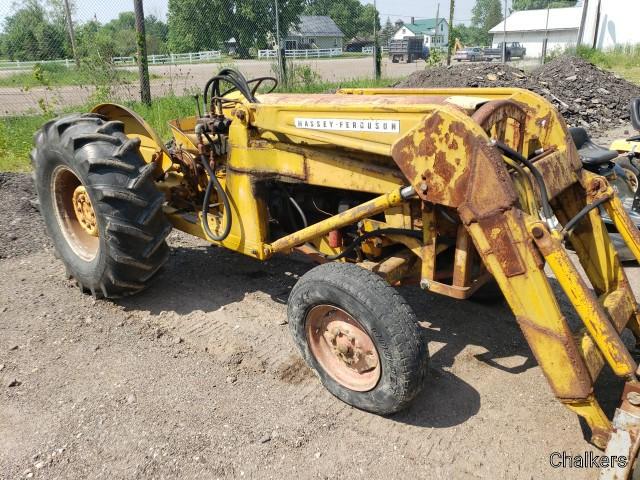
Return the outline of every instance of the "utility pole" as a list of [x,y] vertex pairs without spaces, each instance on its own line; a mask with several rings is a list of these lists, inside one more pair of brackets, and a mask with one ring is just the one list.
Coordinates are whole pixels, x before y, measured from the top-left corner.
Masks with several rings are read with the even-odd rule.
[[377,25],[378,15],[377,6],[377,2],[378,1],[374,0],[373,4],[374,8],[373,29],[373,50],[374,72],[374,77],[377,81],[381,76],[381,55],[379,51],[379,48],[377,32]]
[[137,51],[138,62],[140,82],[140,97],[142,102],[148,105],[151,105],[151,97],[147,56],[143,4],[142,0],[134,0],[135,23],[136,29]]
[[576,44],[578,47],[582,44],[583,40],[585,27],[586,23],[586,19],[588,11],[589,0],[583,0],[583,6],[580,26],[579,28],[577,40]]
[[438,32],[439,12],[440,4],[438,1],[437,5],[437,9],[435,22],[435,26],[434,30],[435,34],[434,42],[437,48],[438,42]]
[[502,63],[506,63],[507,52],[506,39],[506,35],[507,29],[506,25],[507,21],[507,0],[504,0],[504,7],[503,32],[502,53]]
[[282,47],[280,33],[279,11],[279,7],[278,0],[275,0],[275,8],[276,36],[277,48],[276,50],[278,66],[278,73],[280,77],[280,82],[283,86],[287,85],[286,69],[285,60],[285,53]]
[[67,25],[74,58],[77,67],[80,67],[80,61],[79,57],[77,53],[73,23],[71,15],[71,10],[69,4],[69,0],[64,0],[64,4],[65,14],[67,21]]
[[550,0],[547,0],[547,11],[546,18],[545,33],[545,37],[543,41],[542,50],[541,60],[541,64],[545,64],[545,58],[547,53],[548,37],[548,27],[549,23],[550,7]]
[[448,29],[448,38],[447,45],[448,43],[447,56],[447,65],[451,65],[451,58],[453,45],[452,44],[452,31],[454,18],[455,0],[450,0],[449,24]]

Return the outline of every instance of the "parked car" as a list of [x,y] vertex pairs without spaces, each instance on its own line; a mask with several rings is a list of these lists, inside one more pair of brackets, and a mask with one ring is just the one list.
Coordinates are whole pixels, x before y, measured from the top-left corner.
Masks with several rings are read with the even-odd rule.
[[484,59],[484,55],[482,49],[479,47],[471,47],[467,48],[464,48],[456,52],[454,59],[458,62],[465,60],[472,62],[479,61]]
[[[526,48],[522,46],[519,42],[512,42],[506,44],[506,60],[508,61],[514,58],[524,58],[526,55]],[[502,59],[503,49],[503,42],[499,42],[496,48],[485,48],[483,52],[484,53],[484,57],[490,61],[494,59]]]

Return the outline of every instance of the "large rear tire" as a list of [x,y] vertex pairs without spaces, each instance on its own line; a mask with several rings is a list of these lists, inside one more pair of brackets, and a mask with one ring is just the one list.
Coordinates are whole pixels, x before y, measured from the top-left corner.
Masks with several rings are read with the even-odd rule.
[[81,289],[98,297],[114,298],[134,294],[145,288],[150,280],[168,259],[169,250],[165,240],[172,229],[162,211],[164,196],[156,189],[153,176],[155,165],[145,163],[139,151],[139,139],[129,139],[124,132],[124,126],[121,122],[105,120],[102,116],[94,114],[76,114],[50,121],[37,132],[34,139],[35,147],[31,154],[40,207],[48,233],[70,277],[75,278]]
[[303,276],[295,286],[288,300],[288,314],[291,333],[307,364],[316,371],[324,386],[334,395],[346,403],[360,409],[379,414],[389,414],[405,409],[420,391],[426,378],[428,355],[414,312],[397,291],[378,275],[353,264],[339,263],[328,263],[315,268]]

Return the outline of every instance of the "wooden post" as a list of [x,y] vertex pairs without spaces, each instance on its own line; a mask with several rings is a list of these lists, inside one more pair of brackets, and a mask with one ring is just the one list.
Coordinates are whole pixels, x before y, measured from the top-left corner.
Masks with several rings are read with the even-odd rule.
[[448,38],[447,42],[448,46],[447,51],[447,65],[451,65],[451,58],[453,45],[452,44],[452,31],[454,18],[455,0],[451,0],[450,3],[449,21],[448,32]]
[[134,7],[136,27],[137,52],[140,82],[140,97],[142,102],[148,105],[151,105],[151,97],[148,64],[146,45],[146,40],[144,20],[143,4],[142,0],[134,0]]
[[71,15],[71,12],[68,0],[64,0],[64,4],[65,14],[67,21],[67,26],[69,33],[73,56],[77,67],[80,67],[80,61],[79,57],[77,53],[73,23]]

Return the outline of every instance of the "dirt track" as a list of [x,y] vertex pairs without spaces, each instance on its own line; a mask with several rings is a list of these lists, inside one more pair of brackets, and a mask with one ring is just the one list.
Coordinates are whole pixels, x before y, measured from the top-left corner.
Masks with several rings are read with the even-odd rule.
[[[0,182],[0,203],[6,206],[0,217],[0,243],[15,245],[3,251],[0,272],[0,478],[255,478],[523,478],[596,478],[595,470],[553,470],[548,461],[551,452],[565,450],[575,455],[594,449],[585,442],[578,419],[555,401],[506,305],[485,305],[423,294],[413,288],[403,290],[422,322],[432,357],[428,385],[409,411],[385,418],[352,409],[328,394],[297,356],[286,325],[286,298],[296,279],[312,266],[303,259],[277,257],[264,264],[175,233],[170,238],[172,254],[167,265],[148,292],[116,303],[92,300],[64,278],[64,269],[41,236],[43,226],[29,201],[32,193],[27,175],[7,175]],[[607,408],[614,407],[619,386],[606,371],[599,382]],[[639,295],[640,268],[627,270]]]
[[[64,86],[51,88],[37,87],[26,90],[12,87],[0,87],[0,115],[16,115],[40,111],[39,100],[43,99],[54,109],[71,105],[83,105],[88,102],[94,90],[92,86]],[[200,92],[208,79],[224,66],[232,66],[229,64],[209,63],[211,64],[159,65],[150,67],[150,72],[160,77],[151,82],[152,96],[162,96],[172,92],[180,95],[194,91]],[[373,59],[367,58],[296,60],[295,65],[307,65],[323,79],[327,81],[335,81],[373,77]],[[273,62],[266,60],[239,60],[232,63],[233,67],[238,69],[249,78],[267,75],[274,75]],[[423,61],[407,64],[393,64],[384,59],[383,64],[383,75],[389,78],[397,78],[408,75],[425,66]],[[138,85],[131,84],[116,87],[113,93],[122,99],[135,100],[139,98]],[[6,76],[12,72],[0,71],[0,76]]]

